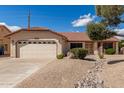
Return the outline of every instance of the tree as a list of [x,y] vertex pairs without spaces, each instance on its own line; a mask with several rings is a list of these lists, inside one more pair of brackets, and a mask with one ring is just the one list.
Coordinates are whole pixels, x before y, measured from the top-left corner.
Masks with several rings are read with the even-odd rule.
[[[106,27],[106,28],[110,27],[112,31],[113,29],[114,31],[114,27],[117,27],[120,23],[124,23],[124,18],[123,20],[121,16],[124,14],[124,6],[120,5],[110,5],[112,6],[108,5],[97,5],[99,6],[95,6],[97,16],[103,17],[102,18],[101,24],[102,22]],[[118,36],[124,37],[124,35],[118,34],[115,35]]]
[[[91,23],[87,25],[87,33],[90,39],[94,41],[94,44],[96,44],[94,54],[96,54],[96,56],[99,52],[100,56],[103,55],[102,46],[103,46],[103,42],[102,41],[111,37],[115,36],[116,34],[116,32],[111,31],[108,29],[107,29],[105,25],[101,23]],[[98,50],[97,45],[99,41],[100,43],[100,53]]]
[[116,32],[111,31],[108,29],[107,29],[105,25],[101,23],[91,23],[87,25],[87,30],[89,38],[94,41],[101,41],[109,38],[114,36],[115,34],[116,36]]
[[102,17],[102,21],[101,22],[105,24],[107,26],[114,26],[115,27],[119,24],[123,22],[124,22],[124,18],[123,20],[120,16],[124,13],[124,6],[120,5],[110,5],[112,6],[108,5],[98,5],[96,6],[95,7],[97,16],[98,16]]

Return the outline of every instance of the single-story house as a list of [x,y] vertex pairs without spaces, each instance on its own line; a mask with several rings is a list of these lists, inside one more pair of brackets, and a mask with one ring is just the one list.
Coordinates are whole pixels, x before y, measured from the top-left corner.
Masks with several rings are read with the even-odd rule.
[[[94,46],[95,46],[93,41],[89,39],[88,35],[84,32],[55,32],[47,28],[39,27],[33,27],[29,29],[21,29],[17,31],[13,32],[9,31],[5,26],[1,26],[0,29],[0,45],[2,45],[4,49],[4,54],[9,55],[12,57],[19,58],[56,58],[56,55],[63,53],[66,55],[69,50],[73,48],[80,47],[87,49],[89,54],[93,54],[94,50]],[[118,53],[118,39],[114,37],[111,38],[103,41],[103,53],[105,48],[114,48],[116,49],[116,53]],[[99,47],[99,43],[98,42],[97,47]]]

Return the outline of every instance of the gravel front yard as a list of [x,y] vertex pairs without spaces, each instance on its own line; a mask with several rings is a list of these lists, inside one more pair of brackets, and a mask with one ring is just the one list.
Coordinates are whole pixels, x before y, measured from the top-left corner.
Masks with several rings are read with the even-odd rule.
[[23,87],[28,88],[44,88],[42,87],[51,88],[73,88],[75,83],[77,83],[77,81],[82,79],[83,76],[87,73],[88,69],[92,68],[94,65],[95,64],[91,61],[82,60],[72,59],[65,59],[67,58],[60,60],[56,60],[48,64],[48,65],[41,69],[37,72],[33,74],[22,82],[15,87],[25,88]]
[[[111,59],[114,61],[116,61],[110,64],[105,63],[104,66],[104,68],[101,74],[102,79],[103,78],[105,86],[111,88],[124,88],[124,62],[123,58],[124,60],[123,56],[121,57],[117,56],[119,57],[114,56],[116,57]],[[120,60],[122,61],[119,61]]]

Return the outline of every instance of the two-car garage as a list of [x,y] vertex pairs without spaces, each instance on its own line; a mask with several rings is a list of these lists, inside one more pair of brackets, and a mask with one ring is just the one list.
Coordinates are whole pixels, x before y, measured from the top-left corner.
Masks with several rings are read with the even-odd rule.
[[22,58],[56,58],[56,56],[57,52],[56,54],[57,47],[56,42],[52,40],[21,40],[23,41],[18,41],[17,44],[17,49],[18,47],[17,53],[17,57]]

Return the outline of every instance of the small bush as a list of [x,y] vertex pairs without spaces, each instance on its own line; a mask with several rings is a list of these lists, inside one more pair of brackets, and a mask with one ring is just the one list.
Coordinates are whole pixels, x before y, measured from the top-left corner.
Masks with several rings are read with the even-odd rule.
[[115,54],[116,50],[112,48],[108,48],[108,50],[107,48],[105,52],[107,53],[105,54],[111,55]]
[[58,56],[57,54],[57,59],[63,59],[64,55],[65,54],[59,54]]
[[69,51],[71,52],[74,54],[74,58],[79,59],[84,59],[88,53],[89,52],[85,49],[81,48],[74,48]]

